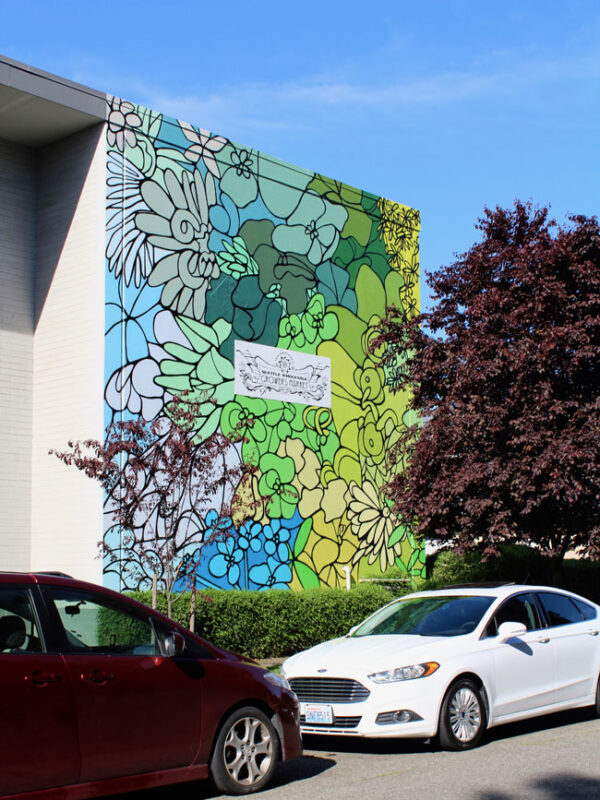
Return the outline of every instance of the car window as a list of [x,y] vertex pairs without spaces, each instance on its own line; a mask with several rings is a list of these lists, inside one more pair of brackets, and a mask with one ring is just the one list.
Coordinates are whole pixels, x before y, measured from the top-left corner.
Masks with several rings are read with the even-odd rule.
[[565,595],[551,592],[540,592],[539,596],[549,624],[551,627],[580,622],[584,619],[583,613],[570,598]]
[[530,593],[525,593],[507,599],[496,612],[492,618],[486,629],[486,636],[496,636],[500,625],[505,622],[515,622],[520,623],[526,626],[527,630],[536,630],[542,627],[534,595]]
[[589,604],[578,598],[570,598],[582,614],[584,620],[589,620],[597,618],[597,611],[594,607]]
[[120,604],[90,593],[81,592],[54,587],[48,587],[46,591],[57,612],[63,626],[69,652],[80,653],[94,652],[108,654],[133,655],[161,655],[161,648],[153,625],[149,616]]
[[8,587],[1,587],[0,592],[0,653],[34,653],[43,651],[42,642],[31,596],[28,590]]
[[483,596],[435,596],[406,598],[382,609],[359,626],[352,635],[358,637],[368,635],[397,634],[406,634],[426,636],[455,636],[472,632],[478,624],[494,598]]

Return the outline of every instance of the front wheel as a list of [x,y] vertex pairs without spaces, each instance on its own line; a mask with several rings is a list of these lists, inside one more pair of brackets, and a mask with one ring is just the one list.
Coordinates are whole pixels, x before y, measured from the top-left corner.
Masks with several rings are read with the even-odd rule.
[[475,683],[468,679],[459,679],[448,689],[441,707],[438,736],[440,745],[445,749],[456,750],[464,750],[474,747],[479,743],[486,726],[486,711],[481,691]]
[[232,794],[248,794],[263,789],[270,782],[277,765],[279,745],[277,734],[269,718],[258,708],[249,706],[238,709],[227,718],[220,730],[216,741],[210,767],[214,783],[220,791]]

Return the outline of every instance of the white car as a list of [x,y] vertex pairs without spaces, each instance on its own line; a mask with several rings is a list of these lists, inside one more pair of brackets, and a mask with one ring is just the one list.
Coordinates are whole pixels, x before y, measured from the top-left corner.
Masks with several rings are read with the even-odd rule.
[[574,594],[557,589],[514,584],[458,587],[411,594],[390,602],[344,636],[318,645],[287,659],[281,669],[300,701],[302,733],[374,737],[437,737],[442,748],[460,750],[475,746],[488,727],[566,709],[593,705],[600,716],[600,607]]

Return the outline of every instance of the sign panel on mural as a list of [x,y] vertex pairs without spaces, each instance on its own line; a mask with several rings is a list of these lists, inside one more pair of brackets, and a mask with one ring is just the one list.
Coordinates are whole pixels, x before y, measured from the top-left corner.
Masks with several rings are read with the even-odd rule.
[[235,393],[241,395],[313,405],[331,408],[331,366],[329,358],[264,345],[253,342],[235,341]]

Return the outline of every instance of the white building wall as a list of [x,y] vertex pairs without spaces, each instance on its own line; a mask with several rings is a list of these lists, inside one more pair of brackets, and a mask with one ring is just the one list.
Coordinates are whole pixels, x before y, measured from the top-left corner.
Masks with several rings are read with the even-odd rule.
[[44,148],[38,154],[36,278],[34,307],[32,467],[31,542],[31,569],[62,570],[77,578],[102,582],[102,566],[97,544],[102,538],[102,494],[100,486],[72,467],[67,467],[47,453],[50,448],[65,449],[69,440],[103,437],[104,334],[105,166],[106,158],[103,126],[99,125]]
[[29,568],[30,552],[31,454],[32,415],[33,294],[34,232],[34,156],[29,149],[0,140],[0,452],[3,456],[0,460],[0,569],[25,570]]

